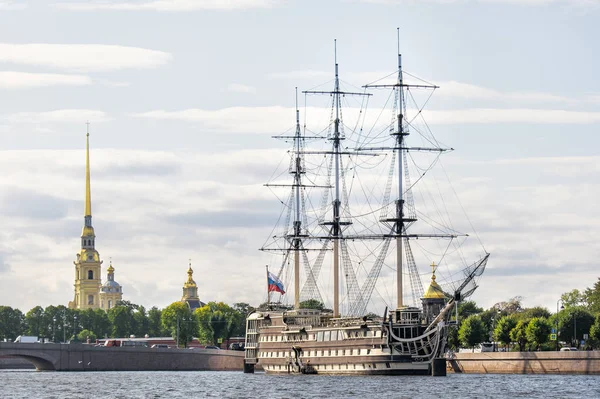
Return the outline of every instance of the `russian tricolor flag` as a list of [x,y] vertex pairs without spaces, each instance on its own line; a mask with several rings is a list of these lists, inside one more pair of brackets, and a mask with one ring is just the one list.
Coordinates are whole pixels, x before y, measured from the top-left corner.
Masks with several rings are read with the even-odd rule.
[[268,292],[278,292],[283,295],[284,294],[285,294],[284,286],[280,279],[276,276],[270,272],[268,272]]

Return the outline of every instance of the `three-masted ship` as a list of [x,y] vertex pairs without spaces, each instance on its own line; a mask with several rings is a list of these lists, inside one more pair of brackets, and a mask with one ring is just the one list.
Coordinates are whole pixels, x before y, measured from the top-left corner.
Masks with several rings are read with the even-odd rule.
[[[294,303],[289,305],[269,300],[247,318],[245,350],[245,372],[253,372],[256,366],[269,373],[343,374],[350,375],[381,374],[430,374],[436,368],[445,370],[444,355],[449,325],[456,323],[454,308],[476,288],[476,280],[484,271],[489,255],[484,249],[478,261],[446,267],[454,275],[441,285],[435,276],[450,252],[459,252],[466,236],[424,216],[430,229],[424,233],[417,231],[419,214],[414,204],[409,161],[413,153],[433,153],[432,166],[438,162],[440,155],[449,150],[428,135],[429,129],[418,130],[415,116],[408,116],[407,98],[412,97],[411,90],[434,90],[438,87],[430,84],[407,84],[404,80],[400,51],[398,51],[398,69],[393,83],[365,85],[362,92],[341,89],[336,58],[333,91],[305,91],[306,96],[324,94],[330,96],[330,120],[325,129],[311,133],[301,126],[297,105],[295,133],[276,137],[293,143],[288,171],[292,178],[292,183],[273,182],[267,185],[274,189],[284,187],[289,194],[282,213],[283,229],[272,235],[262,249],[281,253],[281,267],[276,274],[283,280],[291,281]],[[355,95],[363,105],[370,94],[367,90],[385,89],[393,116],[383,128],[366,131],[357,124],[350,128],[343,122],[342,101]],[[428,288],[424,290],[410,243],[425,238],[460,243],[455,246],[445,244],[431,274]],[[397,302],[377,312],[366,312],[380,277],[395,285]],[[325,309],[319,279],[327,264],[331,270],[332,309]],[[410,147],[407,138],[414,130],[427,145]],[[404,278],[409,275],[412,304],[405,303]],[[385,164],[383,179],[374,176],[372,170]],[[327,144],[321,148],[307,148],[322,141]],[[362,193],[362,200],[352,201],[357,192]],[[426,173],[421,171],[416,180],[420,182]],[[421,117],[421,110],[417,106],[414,113]],[[361,107],[356,115],[364,115]]]

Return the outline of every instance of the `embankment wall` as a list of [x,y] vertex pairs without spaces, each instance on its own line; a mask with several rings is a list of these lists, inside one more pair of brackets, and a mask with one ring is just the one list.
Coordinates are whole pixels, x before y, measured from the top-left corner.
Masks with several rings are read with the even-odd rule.
[[579,351],[575,352],[493,352],[471,353],[457,353],[447,360],[447,366],[448,372],[465,373],[487,373],[510,374],[600,374],[600,351]]

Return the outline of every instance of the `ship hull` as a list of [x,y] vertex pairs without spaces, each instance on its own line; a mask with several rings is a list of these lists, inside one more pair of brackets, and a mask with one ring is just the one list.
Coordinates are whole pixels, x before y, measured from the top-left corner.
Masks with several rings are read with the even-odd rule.
[[[336,375],[427,375],[431,374],[433,359],[440,357],[442,337],[445,329],[441,328],[422,333],[423,328],[419,326],[402,326],[384,323],[347,321],[340,319],[334,321],[321,319],[317,322],[318,317],[293,317],[293,322],[298,324],[286,324],[292,317],[287,317],[283,314],[270,314],[266,320],[263,314],[249,321],[247,328],[245,361],[247,368],[260,367],[268,374],[313,374]],[[397,334],[407,329],[411,329],[421,332],[410,338],[398,337]]]

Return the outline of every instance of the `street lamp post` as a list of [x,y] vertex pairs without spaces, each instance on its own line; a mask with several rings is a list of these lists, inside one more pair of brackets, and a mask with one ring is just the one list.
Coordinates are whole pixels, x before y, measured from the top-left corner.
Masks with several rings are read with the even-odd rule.
[[[558,319],[559,310],[558,306],[559,302],[562,302],[562,299],[559,299],[557,302],[556,321],[555,319],[556,329],[556,351],[560,350],[559,349],[559,341],[558,336],[559,338]],[[561,306],[560,310],[564,309],[564,305],[562,303]]]
[[63,315],[63,343],[66,343],[66,315]]
[[77,341],[76,334],[77,319],[77,315],[74,315],[73,321],[74,319],[73,328],[73,340],[76,341]]
[[573,314],[574,322],[574,335],[575,347],[579,348],[578,347],[579,342],[576,335],[576,313],[574,310]]
[[177,319],[176,334],[176,338],[177,348],[179,348],[179,338],[180,322],[180,318],[178,314]]
[[53,320],[53,337],[52,341],[54,344],[55,340],[55,330],[56,318],[54,315]]

